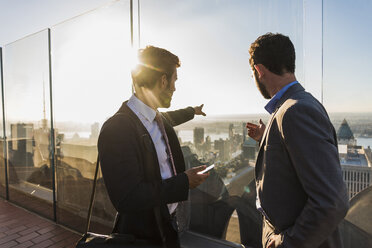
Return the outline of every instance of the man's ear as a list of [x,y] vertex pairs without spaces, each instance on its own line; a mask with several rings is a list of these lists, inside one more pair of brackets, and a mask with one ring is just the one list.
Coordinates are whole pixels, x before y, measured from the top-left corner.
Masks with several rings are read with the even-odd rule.
[[265,70],[265,66],[261,64],[257,64],[255,65],[254,66],[254,67],[257,72],[259,77],[263,77]]
[[160,85],[162,89],[163,89],[167,88],[168,82],[166,74],[163,74],[160,79],[160,83],[161,83]]

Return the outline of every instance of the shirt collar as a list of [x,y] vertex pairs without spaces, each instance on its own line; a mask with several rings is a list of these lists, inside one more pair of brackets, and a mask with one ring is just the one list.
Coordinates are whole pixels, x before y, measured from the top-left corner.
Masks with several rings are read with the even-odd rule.
[[297,81],[293,81],[295,82],[292,82],[283,87],[279,92],[277,92],[267,104],[265,107],[266,111],[270,113],[271,114],[275,111],[278,102],[287,90],[293,85],[299,82]]
[[148,120],[148,121],[153,122],[155,118],[156,114],[156,111],[148,106],[139,99],[133,94],[129,100],[128,101],[128,106],[130,106],[139,114],[140,114]]

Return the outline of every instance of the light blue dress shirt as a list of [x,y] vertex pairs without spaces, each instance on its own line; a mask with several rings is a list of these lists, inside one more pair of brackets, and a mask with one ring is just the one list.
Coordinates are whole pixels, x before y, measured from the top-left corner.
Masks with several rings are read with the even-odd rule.
[[[166,150],[167,149],[165,141],[162,136],[160,129],[157,122],[155,121],[156,111],[148,106],[140,100],[133,94],[132,97],[128,100],[127,105],[137,116],[141,121],[149,133],[151,137],[155,147],[159,163],[161,176],[163,180],[172,177],[171,165],[168,154]],[[173,204],[168,204],[168,208],[171,215],[175,210],[177,206],[177,203],[171,203]]]
[[266,110],[271,114],[275,111],[278,102],[287,90],[293,85],[299,82],[297,81],[293,81],[285,86],[278,92],[277,92],[267,104],[265,107]]

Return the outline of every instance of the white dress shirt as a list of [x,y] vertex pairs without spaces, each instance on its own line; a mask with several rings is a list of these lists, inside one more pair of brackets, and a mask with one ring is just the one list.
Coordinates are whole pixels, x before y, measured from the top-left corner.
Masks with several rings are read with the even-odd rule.
[[[159,163],[161,176],[163,180],[172,177],[171,165],[170,162],[169,157],[166,150],[166,144],[159,127],[156,121],[155,122],[156,111],[148,106],[140,100],[133,94],[129,100],[128,99],[127,105],[137,116],[145,127],[149,133],[151,137],[155,147]],[[177,203],[172,203],[167,205],[170,213],[172,214],[175,210],[177,206]]]

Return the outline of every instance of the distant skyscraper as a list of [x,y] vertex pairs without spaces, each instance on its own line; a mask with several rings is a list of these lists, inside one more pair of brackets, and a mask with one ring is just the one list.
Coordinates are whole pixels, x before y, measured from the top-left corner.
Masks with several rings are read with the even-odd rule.
[[[346,184],[348,190],[348,194],[350,199],[357,194],[363,190],[371,186],[372,184],[372,170],[371,165],[361,165],[347,164],[351,161],[344,161],[341,163],[342,169],[343,177]],[[352,158],[353,162],[358,162],[364,161],[364,155],[359,152],[361,151],[357,151],[352,154],[347,155],[355,158]],[[357,158],[354,157],[357,156]]]
[[9,160],[16,166],[34,166],[32,157],[33,159],[34,137],[33,139],[34,125],[31,123],[18,123],[16,124],[11,124],[10,128],[11,130],[11,141],[9,144]]
[[204,143],[204,128],[195,127],[194,130],[194,134],[193,132],[194,138],[194,144],[196,147],[199,146]]
[[219,156],[220,160],[225,161],[229,159],[230,157],[230,142],[227,140],[219,139],[214,141],[214,149],[219,151]]
[[91,125],[91,130],[90,139],[94,140],[98,139],[99,132],[100,126],[99,128],[99,123],[95,122],[95,123]]
[[210,136],[208,136],[206,137],[205,146],[205,151],[209,152],[211,149],[211,140]]
[[348,191],[349,198],[351,198],[366,188],[372,185],[372,173],[371,162],[366,155],[368,149],[364,149],[363,147],[357,146],[339,145],[339,153],[342,170],[344,180],[346,184]]
[[344,120],[341,125],[337,133],[338,137],[339,147],[339,154],[341,166],[342,168],[343,178],[346,184],[348,191],[348,195],[350,199],[366,188],[372,185],[372,173],[371,162],[368,156],[370,149],[366,149],[361,146],[357,146],[356,141],[352,132],[346,120]]
[[243,143],[246,139],[247,133],[246,123],[243,122],[242,125],[243,141]]
[[242,145],[243,157],[246,159],[250,160],[254,160],[256,158],[255,153],[256,155],[257,146],[257,142],[253,139],[249,137],[248,139],[244,141]]
[[345,118],[337,132],[338,143],[340,144],[349,145],[356,145],[356,139],[355,139],[350,127],[347,122]]
[[[18,150],[20,149],[25,151],[23,152],[32,152],[32,143],[33,133],[34,127],[32,123],[19,123],[15,124],[11,124],[11,131],[12,149],[14,150]],[[20,148],[20,143],[22,143],[24,147]]]
[[230,140],[233,139],[235,131],[234,126],[233,122],[232,124],[231,122],[229,125],[229,138]]

